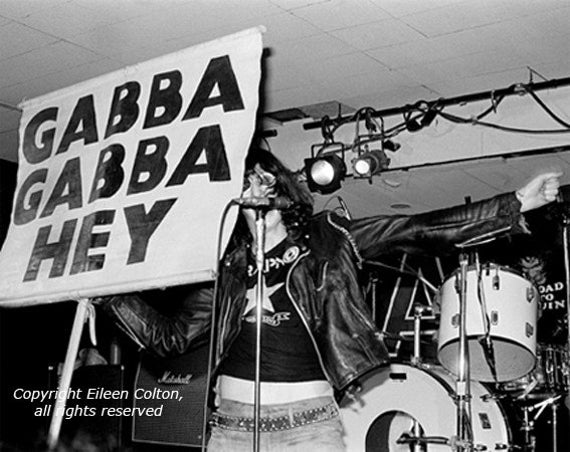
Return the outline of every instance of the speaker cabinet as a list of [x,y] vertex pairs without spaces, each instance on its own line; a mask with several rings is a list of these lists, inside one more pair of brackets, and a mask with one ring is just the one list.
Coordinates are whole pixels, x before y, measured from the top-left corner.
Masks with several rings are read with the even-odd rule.
[[160,359],[147,355],[143,355],[139,363],[135,380],[134,399],[134,407],[151,410],[152,416],[136,414],[133,418],[132,441],[181,446],[200,447],[202,440],[202,429],[204,418],[204,404],[205,400],[208,358],[208,346],[202,346],[194,351],[176,358]]

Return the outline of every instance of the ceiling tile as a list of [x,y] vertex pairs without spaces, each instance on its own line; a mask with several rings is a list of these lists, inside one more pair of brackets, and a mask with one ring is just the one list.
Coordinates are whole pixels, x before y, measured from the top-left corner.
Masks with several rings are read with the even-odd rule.
[[20,117],[21,117],[21,113],[17,111],[9,109],[0,105],[0,132],[10,131],[18,128]]
[[374,3],[386,11],[392,16],[398,18],[408,15],[440,8],[458,3],[458,0],[439,0],[435,1],[417,0],[370,0]]
[[271,95],[266,100],[265,111],[274,111],[327,101],[335,98],[338,94],[321,87],[317,83],[306,84],[306,85],[272,91]]
[[[335,80],[357,75],[361,74],[378,73],[384,73],[388,71],[388,68],[372,58],[362,53],[354,53],[336,56],[322,60],[307,61],[297,67],[296,72],[300,78],[312,77],[316,77],[322,80]],[[345,83],[350,86],[352,83]]]
[[341,55],[354,53],[355,49],[335,37],[324,34],[306,37],[298,40],[288,42],[286,46],[283,46],[273,52],[272,57],[284,59],[299,64],[303,64],[310,61],[323,60]]
[[41,11],[35,11],[19,20],[24,24],[30,27],[55,37],[67,39],[85,31],[124,20],[121,16],[114,14],[113,8],[97,9],[86,8],[72,3],[63,3]]
[[510,18],[508,8],[500,8],[500,2],[498,7],[493,7],[490,2],[484,7],[478,2],[469,2],[467,1],[448,5],[441,8],[428,10],[423,12],[411,14],[401,18],[401,20],[426,36],[431,37],[483,26],[489,24],[496,23]]
[[325,3],[327,3],[331,0],[270,0],[273,4],[285,10],[290,11],[298,8],[302,8],[311,5]]
[[27,80],[56,72],[67,71],[73,66],[63,68],[60,61],[70,61],[75,66],[103,59],[99,55],[64,41],[60,41],[5,60],[4,59],[2,71],[2,78],[7,79],[13,83],[19,83]]
[[124,67],[124,64],[111,60],[106,59],[71,68],[36,78],[14,85],[2,89],[3,100],[15,105],[19,104],[22,100],[34,98],[62,88],[68,87],[77,83],[87,80],[96,76],[105,74]]
[[340,98],[353,97],[364,95],[370,96],[383,91],[393,90],[417,84],[401,74],[397,72],[384,69],[385,70],[347,76],[343,78],[323,79],[322,84],[337,93]]
[[0,131],[0,158],[7,160],[16,162],[18,158],[17,156],[18,146],[18,134],[17,130],[13,130],[9,131]]
[[480,75],[498,73],[519,68],[524,67],[524,60],[517,56],[512,54],[498,51],[489,51],[487,52],[481,52],[437,62],[418,65],[400,69],[401,72],[420,83],[431,85],[441,82],[450,80],[459,80],[465,78],[472,78]]
[[6,17],[14,19],[20,19],[29,16],[31,12],[48,10],[57,6],[63,3],[67,3],[71,0],[0,0],[0,15]]
[[57,39],[49,35],[20,24],[13,22],[0,26],[0,60],[24,53],[34,49],[42,47],[56,41]]
[[[112,14],[124,20],[128,20],[143,15],[151,13],[159,13],[164,10],[187,1],[188,0],[122,0],[118,1],[114,0],[70,0],[76,5],[100,13]],[[199,3],[199,0],[193,0],[194,3]]]
[[487,161],[475,162],[469,164],[465,164],[462,171],[468,174],[472,177],[486,185],[500,192],[510,191],[513,187],[522,186],[527,176],[517,165],[511,164],[509,160],[498,158]]
[[330,34],[358,49],[365,50],[377,48],[416,40],[423,39],[423,36],[415,30],[404,23],[394,19],[390,19],[377,22],[365,24],[333,31]]
[[437,37],[420,39],[387,47],[367,50],[366,53],[381,62],[392,68],[407,67],[416,64],[422,64],[436,62],[476,53],[486,52],[490,48],[496,51],[501,50],[505,52],[514,50],[509,41],[504,38],[509,34],[501,27],[484,27],[473,30],[467,30]]
[[313,25],[291,14],[285,13],[263,17],[262,19],[252,19],[252,24],[262,25],[267,29],[263,36],[264,46],[268,46],[319,34],[322,32]]
[[323,30],[328,31],[352,27],[356,25],[368,23],[390,18],[389,15],[373,3],[367,0],[332,0],[328,2],[317,4],[294,10],[293,14],[313,24]]

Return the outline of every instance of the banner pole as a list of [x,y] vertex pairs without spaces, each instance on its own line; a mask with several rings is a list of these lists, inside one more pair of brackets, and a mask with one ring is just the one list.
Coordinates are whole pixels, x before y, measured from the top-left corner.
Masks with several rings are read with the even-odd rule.
[[54,450],[57,445],[61,428],[63,417],[75,364],[85,321],[87,316],[90,303],[88,299],[82,298],[78,302],[65,360],[59,385],[58,386],[58,392],[48,434],[47,443],[49,450]]

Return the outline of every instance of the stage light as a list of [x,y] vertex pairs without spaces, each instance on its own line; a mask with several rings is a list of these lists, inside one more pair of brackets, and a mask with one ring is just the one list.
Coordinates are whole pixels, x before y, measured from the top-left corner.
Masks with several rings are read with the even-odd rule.
[[329,152],[313,158],[304,159],[308,187],[311,192],[317,192],[323,194],[329,194],[341,188],[341,181],[346,177],[346,165],[343,159],[333,152]]
[[378,174],[389,166],[390,160],[383,150],[373,150],[363,153],[353,160],[353,165],[354,177],[365,177],[369,178],[373,175]]

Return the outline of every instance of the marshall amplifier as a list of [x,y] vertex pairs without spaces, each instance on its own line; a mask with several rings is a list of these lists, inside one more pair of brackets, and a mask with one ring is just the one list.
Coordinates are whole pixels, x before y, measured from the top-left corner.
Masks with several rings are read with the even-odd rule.
[[135,413],[133,420],[132,440],[136,442],[144,442],[177,446],[200,447],[202,442],[202,429],[204,417],[204,401],[206,390],[208,355],[208,346],[205,345],[187,354],[174,358],[162,359],[147,355],[142,356],[138,366],[133,395],[133,404]]

